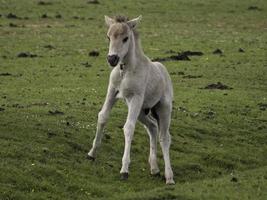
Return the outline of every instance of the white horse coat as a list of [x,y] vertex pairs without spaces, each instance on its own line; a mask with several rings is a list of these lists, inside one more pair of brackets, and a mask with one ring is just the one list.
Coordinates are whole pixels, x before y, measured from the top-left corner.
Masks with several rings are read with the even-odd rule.
[[98,116],[97,130],[93,145],[87,157],[94,160],[97,149],[100,145],[104,127],[108,119],[110,111],[118,98],[122,98],[126,101],[128,108],[128,113],[126,122],[124,126],[125,144],[124,154],[122,160],[122,167],[120,172],[123,180],[128,178],[128,169],[130,161],[130,149],[136,123],[138,119],[146,128],[150,138],[150,150],[149,161],[151,168],[151,174],[155,175],[159,174],[159,169],[157,163],[157,135],[159,135],[160,142],[162,149],[165,165],[165,176],[167,184],[174,184],[173,175],[169,155],[169,150],[171,139],[169,129],[171,117],[173,93],[172,85],[170,77],[165,67],[160,62],[153,62],[147,57],[143,53],[136,30],[136,26],[140,20],[141,16],[132,20],[128,21],[123,17],[118,17],[114,19],[105,16],[105,21],[109,28],[107,36],[110,39],[109,52],[107,60],[113,68],[110,75],[109,84],[105,102]]

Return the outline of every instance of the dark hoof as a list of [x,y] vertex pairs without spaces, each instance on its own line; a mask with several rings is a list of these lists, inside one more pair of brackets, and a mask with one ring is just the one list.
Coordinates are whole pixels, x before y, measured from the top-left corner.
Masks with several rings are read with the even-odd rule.
[[151,176],[156,178],[160,178],[161,176],[160,172],[159,172],[155,174],[151,174]]
[[87,155],[87,159],[93,161],[95,161],[95,158],[89,155]]
[[123,180],[123,181],[128,179],[128,173],[124,172],[126,173],[121,173],[121,178],[119,179]]

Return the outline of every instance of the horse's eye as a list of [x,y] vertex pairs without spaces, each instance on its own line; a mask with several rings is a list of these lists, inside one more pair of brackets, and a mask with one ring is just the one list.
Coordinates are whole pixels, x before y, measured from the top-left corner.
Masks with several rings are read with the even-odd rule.
[[128,38],[129,37],[125,37],[123,40],[123,43],[127,42]]

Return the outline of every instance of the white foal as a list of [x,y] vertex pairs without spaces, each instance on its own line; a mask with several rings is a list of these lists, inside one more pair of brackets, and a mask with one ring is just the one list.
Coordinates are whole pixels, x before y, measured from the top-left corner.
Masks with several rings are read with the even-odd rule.
[[166,184],[174,184],[173,173],[170,162],[169,151],[171,140],[169,129],[171,117],[173,93],[172,85],[170,77],[165,67],[160,62],[153,62],[147,57],[143,53],[136,29],[137,24],[141,20],[141,16],[129,21],[124,17],[117,17],[114,19],[105,16],[105,21],[109,28],[107,35],[110,41],[109,46],[109,51],[107,59],[111,67],[113,67],[110,77],[108,89],[104,104],[98,115],[97,129],[95,138],[93,142],[93,146],[88,154],[88,159],[94,159],[96,155],[96,150],[100,145],[104,127],[107,121],[112,108],[118,98],[122,98],[126,101],[128,108],[128,113],[126,122],[124,126],[125,144],[124,154],[122,160],[122,167],[120,172],[123,179],[128,179],[128,169],[130,161],[130,149],[136,123],[138,119],[145,127],[149,135],[150,141],[150,150],[149,161],[151,168],[151,175],[159,175],[159,169],[157,163],[157,136],[159,131],[159,138],[164,158],[165,166],[165,172]]

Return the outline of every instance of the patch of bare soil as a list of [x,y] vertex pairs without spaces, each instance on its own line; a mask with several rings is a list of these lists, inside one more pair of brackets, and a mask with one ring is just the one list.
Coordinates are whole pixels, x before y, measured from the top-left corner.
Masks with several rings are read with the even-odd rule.
[[86,2],[89,4],[99,4],[101,3],[97,0],[90,0]]
[[49,44],[50,45],[44,45],[43,47],[50,50],[55,49],[55,47],[54,46]]
[[201,75],[186,75],[181,78],[190,79],[194,79],[204,77]]
[[54,110],[54,111],[49,110],[48,113],[51,115],[64,115],[64,112],[58,110]]
[[165,53],[177,53],[175,54],[167,57],[159,58],[155,58],[151,60],[154,61],[162,62],[167,61],[176,61],[180,60],[185,61],[190,61],[189,55],[190,56],[202,56],[203,54],[202,52],[198,51],[188,51],[178,52],[178,53],[172,50],[170,50]]
[[11,19],[21,19],[21,18],[14,14],[12,13],[10,13],[6,15],[6,18]]
[[250,6],[246,9],[252,11],[262,11],[262,8],[260,8],[257,6]]
[[52,5],[54,3],[50,2],[44,1],[39,1],[37,4],[41,6]]
[[21,52],[16,56],[19,58],[33,58],[38,56],[35,54],[33,54],[29,52]]
[[241,48],[240,49],[239,47],[238,52],[243,53],[245,52],[245,50]]
[[267,110],[267,103],[258,103],[259,109],[263,111]]
[[13,75],[7,72],[4,73],[0,73],[0,76],[11,76]]
[[220,82],[216,82],[218,83],[213,83],[208,85],[203,88],[200,89],[215,89],[224,90],[228,90],[233,89],[233,88],[223,84]]
[[212,52],[214,54],[222,55],[223,53],[224,52],[220,49],[217,49]]
[[99,51],[93,50],[91,51],[90,51],[88,55],[92,57],[96,57],[100,55]]

